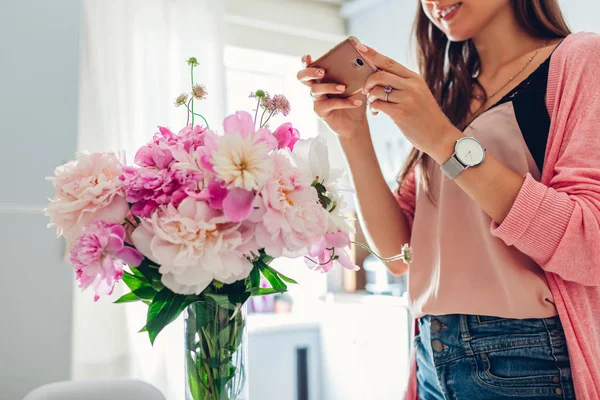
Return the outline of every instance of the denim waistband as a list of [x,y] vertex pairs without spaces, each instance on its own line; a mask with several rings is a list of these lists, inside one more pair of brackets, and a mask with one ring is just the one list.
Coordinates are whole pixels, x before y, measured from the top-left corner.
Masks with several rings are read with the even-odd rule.
[[435,363],[438,364],[448,362],[459,358],[492,351],[540,346],[555,346],[565,343],[565,337],[559,317],[527,319],[509,319],[498,317],[458,314],[435,316],[427,315],[419,319],[419,330],[425,334],[433,347]]

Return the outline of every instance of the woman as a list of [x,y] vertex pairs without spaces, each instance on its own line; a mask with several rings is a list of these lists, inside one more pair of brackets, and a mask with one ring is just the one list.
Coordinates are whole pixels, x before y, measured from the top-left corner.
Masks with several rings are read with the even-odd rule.
[[[593,34],[570,34],[556,0],[422,0],[416,23],[421,76],[364,45],[358,45],[360,53],[381,69],[365,83],[363,93],[347,99],[329,98],[325,95],[344,91],[339,85],[315,83],[326,71],[313,68],[302,69],[297,77],[311,88],[316,113],[336,132],[348,161],[357,192],[361,222],[375,248],[384,256],[397,254],[402,243],[411,242],[415,259],[408,270],[410,307],[419,324],[415,340],[416,368],[412,381],[421,399],[574,399],[600,399],[600,351],[595,344],[600,333],[600,37]],[[377,162],[365,113],[366,105],[374,113],[387,114],[415,147],[400,175],[398,191],[390,193]],[[394,274],[406,273],[406,265],[396,261],[387,265]],[[302,60],[311,63],[310,55]]]

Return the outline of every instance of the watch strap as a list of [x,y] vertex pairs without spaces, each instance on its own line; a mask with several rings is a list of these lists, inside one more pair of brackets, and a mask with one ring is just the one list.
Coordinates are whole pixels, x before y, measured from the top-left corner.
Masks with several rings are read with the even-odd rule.
[[467,168],[461,163],[460,163],[456,157],[456,154],[453,154],[451,158],[445,163],[441,165],[441,169],[446,175],[449,179],[454,180],[460,173]]

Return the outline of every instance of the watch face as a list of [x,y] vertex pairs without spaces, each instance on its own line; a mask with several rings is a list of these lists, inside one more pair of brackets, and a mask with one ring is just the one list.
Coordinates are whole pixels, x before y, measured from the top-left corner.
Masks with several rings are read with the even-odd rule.
[[471,167],[476,166],[483,162],[485,156],[485,152],[483,146],[475,139],[471,137],[465,137],[458,141],[455,148],[456,156],[462,164]]

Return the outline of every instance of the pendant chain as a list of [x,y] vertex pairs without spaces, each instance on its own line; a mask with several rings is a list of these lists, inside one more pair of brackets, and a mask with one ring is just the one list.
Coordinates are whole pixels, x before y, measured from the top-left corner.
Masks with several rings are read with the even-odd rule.
[[521,70],[520,70],[513,76],[499,89],[488,96],[487,97],[479,95],[475,95],[476,100],[488,100],[492,98],[498,94],[526,69],[529,65],[542,49],[548,45],[547,41],[539,48],[537,50],[533,56],[531,56]]

